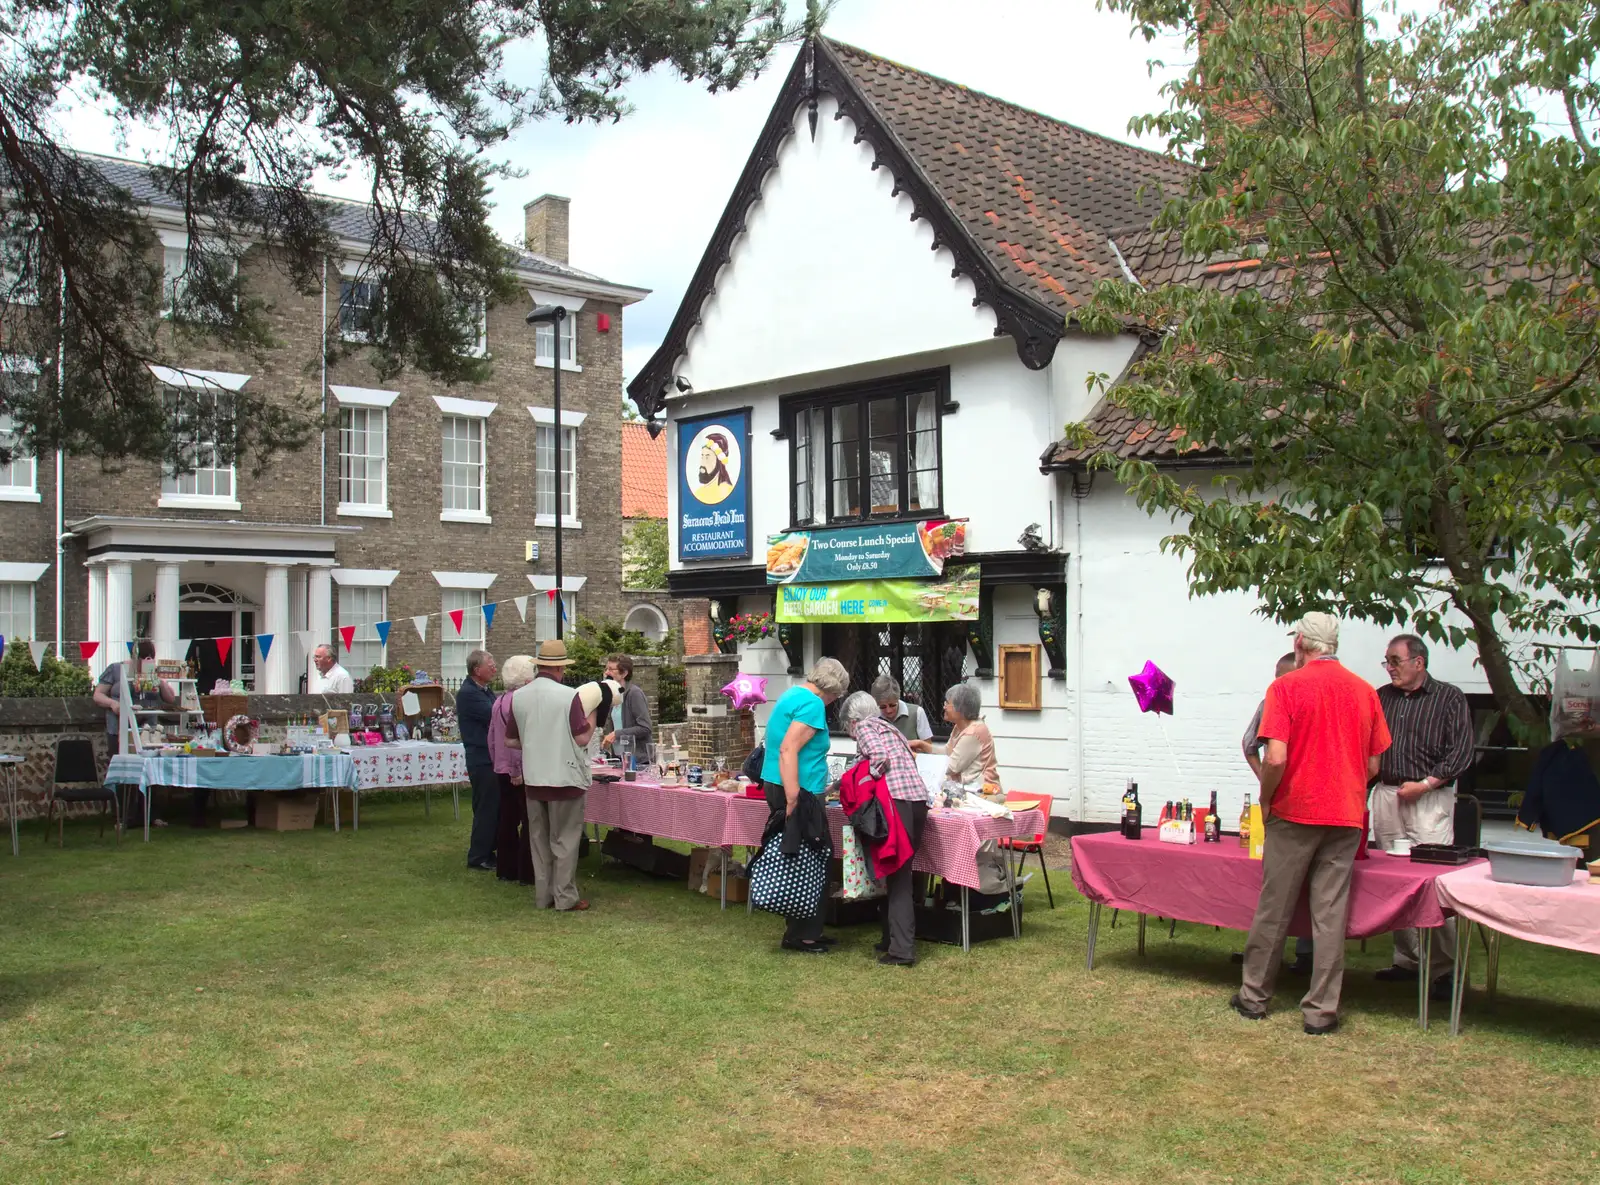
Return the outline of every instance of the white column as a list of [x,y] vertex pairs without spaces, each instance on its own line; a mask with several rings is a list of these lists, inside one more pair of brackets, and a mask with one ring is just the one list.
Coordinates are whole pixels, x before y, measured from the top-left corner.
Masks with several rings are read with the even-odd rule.
[[185,657],[177,652],[179,634],[180,568],[179,564],[161,563],[156,565],[151,635],[158,659],[180,659]]
[[112,560],[105,563],[106,577],[105,609],[106,613],[105,640],[99,651],[107,652],[106,663],[122,661],[128,657],[126,643],[134,638],[134,619],[132,565],[129,561]]
[[290,619],[289,628],[294,631],[307,629],[307,603],[306,570],[301,567],[289,567],[289,611]]
[[[328,642],[332,639],[331,571],[328,567],[313,566],[309,572],[307,606],[307,628],[312,635],[312,645]],[[309,652],[304,656],[305,668],[309,676],[313,671]]]
[[294,689],[290,686],[292,666],[290,658],[293,640],[289,630],[290,610],[288,568],[284,565],[267,565],[265,572],[263,616],[264,628],[259,631],[273,635],[272,647],[262,667],[262,676],[257,687],[268,694],[288,694]]
[[99,563],[92,563],[88,566],[88,584],[87,637],[83,640],[102,643],[90,660],[91,673],[96,679],[105,667],[105,645],[106,567]]

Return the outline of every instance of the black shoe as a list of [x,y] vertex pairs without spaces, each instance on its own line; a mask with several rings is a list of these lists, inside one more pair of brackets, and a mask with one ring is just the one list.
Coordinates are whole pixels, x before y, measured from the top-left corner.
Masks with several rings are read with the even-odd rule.
[[834,945],[839,941],[835,936],[821,935],[814,940],[816,944],[830,947]]
[[1302,956],[1295,959],[1287,968],[1288,974],[1298,977],[1308,978],[1312,971],[1313,963],[1311,958]]
[[825,955],[829,953],[829,946],[821,942],[792,942],[784,939],[781,943],[782,949],[813,955]]
[[1265,1011],[1252,1011],[1245,1006],[1239,994],[1235,993],[1229,1000],[1229,1006],[1239,1015],[1245,1019],[1253,1021],[1258,1021],[1264,1019],[1266,1015]]
[[1234,965],[1242,965],[1244,961],[1244,956],[1242,952],[1235,952],[1230,955],[1230,962]]
[[889,949],[889,943],[886,941],[879,941],[873,947],[874,951],[880,954],[886,954]]
[[1313,1025],[1308,1022],[1303,1025],[1304,1034],[1316,1036],[1330,1035],[1338,1031],[1340,1023],[1337,1017],[1323,1025]]
[[1430,986],[1429,995],[1430,1000],[1437,1003],[1453,1003],[1453,977],[1448,975],[1436,978]]
[[474,870],[493,871],[497,871],[497,865],[492,861],[468,862],[468,868]]
[[1390,982],[1415,982],[1419,977],[1419,971],[1415,968],[1406,968],[1398,966],[1392,966],[1378,970],[1373,977],[1379,981]]
[[878,958],[877,962],[881,965],[910,967],[915,965],[916,960],[899,958],[885,953]]

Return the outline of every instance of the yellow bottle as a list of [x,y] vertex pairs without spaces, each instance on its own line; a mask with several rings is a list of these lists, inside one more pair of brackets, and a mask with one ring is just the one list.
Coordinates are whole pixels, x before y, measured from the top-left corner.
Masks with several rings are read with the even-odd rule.
[[1264,828],[1264,818],[1261,806],[1258,802],[1250,807],[1250,832],[1249,855],[1252,860],[1263,860],[1265,835]]

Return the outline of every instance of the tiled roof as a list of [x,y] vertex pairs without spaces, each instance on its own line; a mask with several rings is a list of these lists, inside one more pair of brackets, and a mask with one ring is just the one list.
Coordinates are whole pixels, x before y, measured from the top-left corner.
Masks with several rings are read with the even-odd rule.
[[[182,204],[157,185],[150,168],[138,162],[96,154],[82,153],[80,159],[93,163],[106,181],[129,192],[137,203],[153,208],[181,212]],[[374,237],[371,208],[366,204],[317,195],[328,215],[330,231],[339,239],[361,243],[371,243]],[[515,265],[519,270],[604,284],[609,282],[600,277],[548,258],[517,249]]]
[[667,494],[668,466],[665,433],[652,440],[646,424],[624,421],[621,434],[621,514],[624,519],[643,518],[666,519],[668,512]]
[[1192,174],[1192,167],[1163,155],[1116,141],[835,41],[829,47],[938,193],[993,262],[1007,284],[1066,314],[1088,299],[1098,281],[1123,275],[1107,240],[1114,228],[1148,224],[1162,202],[1157,188],[1181,189]]

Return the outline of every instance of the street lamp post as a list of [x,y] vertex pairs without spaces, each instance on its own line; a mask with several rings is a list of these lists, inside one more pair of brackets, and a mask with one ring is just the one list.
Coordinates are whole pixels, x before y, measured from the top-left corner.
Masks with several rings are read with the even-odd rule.
[[554,378],[553,412],[554,416],[554,524],[556,605],[556,639],[562,639],[564,634],[563,525],[562,505],[563,495],[562,461],[563,439],[561,414],[562,326],[568,311],[561,305],[550,304],[537,306],[526,318],[528,324],[548,323],[552,326],[554,338],[553,366]]

